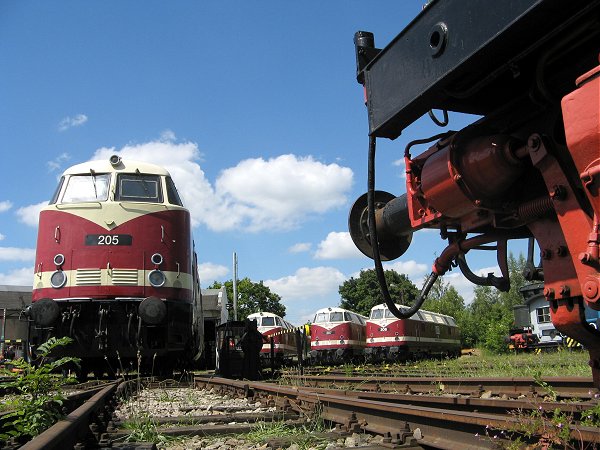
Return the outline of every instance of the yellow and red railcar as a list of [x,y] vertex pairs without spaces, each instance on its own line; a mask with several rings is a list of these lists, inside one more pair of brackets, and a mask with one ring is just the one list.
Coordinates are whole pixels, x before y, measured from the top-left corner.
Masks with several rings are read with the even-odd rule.
[[70,336],[74,342],[63,350],[67,354],[82,358],[82,374],[140,365],[143,371],[149,368],[172,370],[173,366],[198,358],[201,345],[203,324],[200,289],[189,212],[183,205],[169,173],[160,166],[137,161],[123,160],[114,154],[109,160],[88,162],[74,166],[65,171],[50,202],[40,213],[32,298],[29,314],[31,322],[32,344],[39,344],[51,336]]
[[[366,322],[366,342],[365,355],[367,359],[374,362],[386,361],[403,361],[411,358],[441,356],[459,356],[461,348],[460,331],[453,317],[429,311],[420,310],[408,319],[400,319],[394,316],[385,303],[373,307]],[[396,305],[397,309],[404,310],[408,308],[400,305]]]
[[317,311],[310,327],[311,343],[310,357],[313,364],[319,364],[323,363],[336,364],[362,359],[365,343],[365,323],[367,318],[354,312],[338,307],[327,307]]
[[297,340],[296,327],[281,317],[273,313],[265,312],[251,313],[247,318],[250,320],[256,320],[258,330],[265,337],[265,342],[261,350],[261,357],[266,359],[271,357],[271,338],[273,341],[274,359],[280,364],[297,356]]

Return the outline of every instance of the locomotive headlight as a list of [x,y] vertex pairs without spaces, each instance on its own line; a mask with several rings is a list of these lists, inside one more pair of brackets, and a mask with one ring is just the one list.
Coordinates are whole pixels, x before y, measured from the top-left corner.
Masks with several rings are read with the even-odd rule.
[[165,284],[166,280],[166,278],[163,272],[159,270],[152,270],[148,275],[148,279],[150,283],[153,287],[161,287]]
[[151,261],[153,264],[158,266],[159,265],[163,262],[163,258],[161,254],[160,253],[156,253],[151,256]]
[[112,155],[109,159],[111,165],[114,167],[118,166],[121,162],[121,157],[117,155]]
[[58,268],[64,264],[65,260],[65,258],[63,254],[56,254],[54,258],[54,263],[57,267]]
[[65,273],[61,270],[57,270],[51,275],[50,282],[52,287],[56,289],[62,288],[66,283],[67,279],[67,277]]

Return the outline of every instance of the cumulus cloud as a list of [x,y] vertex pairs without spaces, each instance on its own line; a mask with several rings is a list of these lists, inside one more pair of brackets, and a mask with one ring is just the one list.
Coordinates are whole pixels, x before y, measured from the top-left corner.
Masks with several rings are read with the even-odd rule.
[[4,212],[8,210],[12,207],[12,202],[11,202],[7,200],[5,201],[0,201],[0,213]]
[[353,173],[351,169],[334,164],[327,165],[315,160],[310,156],[304,157],[288,154],[266,160],[258,158],[241,161],[237,166],[224,170],[216,181],[216,190],[229,211],[229,227],[244,227],[251,231],[259,231],[265,229],[291,229],[297,227],[303,220],[315,214],[323,213],[346,203],[346,193],[350,190],[353,179]]
[[407,261],[397,261],[390,263],[383,263],[384,270],[393,270],[401,274],[405,275],[412,280],[429,272],[429,267],[427,264],[419,263],[413,260]]
[[400,178],[405,179],[406,179],[406,166],[404,158],[393,161],[393,165],[398,167],[399,169],[399,174]]
[[88,117],[84,114],[78,114],[71,117],[66,117],[61,120],[58,125],[58,130],[61,132],[73,127],[77,127],[82,125],[88,121]]
[[357,249],[350,236],[349,232],[330,232],[325,239],[318,244],[318,248],[314,256],[317,259],[337,259],[360,258],[365,256]]
[[313,244],[309,243],[297,243],[289,247],[288,251],[291,253],[299,253],[311,251],[310,250]]
[[207,286],[211,284],[211,282],[216,280],[222,278],[228,274],[229,270],[226,266],[216,264],[212,263],[203,263],[198,265],[198,270],[200,279],[203,284]]
[[329,295],[338,291],[339,285],[343,283],[347,277],[337,269],[333,267],[323,267],[301,268],[296,271],[294,275],[286,276],[278,279],[270,280],[265,280],[264,284],[274,292],[281,296],[284,302],[289,299],[296,299],[309,297],[313,298],[321,296]]
[[6,237],[6,236],[0,233],[0,241],[4,240]]
[[320,214],[346,203],[346,194],[351,187],[353,176],[351,169],[334,164],[323,164],[310,157],[300,157],[293,155],[284,155],[267,160],[261,158],[244,160],[234,167],[226,169],[220,174],[213,188],[199,164],[200,154],[196,143],[188,142],[176,143],[174,134],[167,129],[159,141],[128,145],[120,149],[112,148],[99,148],[92,159],[105,159],[116,153],[122,157],[150,162],[163,166],[170,172],[186,205],[190,209],[193,225],[203,224],[213,231],[237,230],[252,231],[292,229],[315,214]]
[[47,161],[47,165],[48,169],[49,172],[53,172],[58,170],[62,168],[63,164],[67,161],[69,161],[71,157],[68,153],[65,152],[59,155],[51,161]]
[[39,203],[19,208],[16,213],[20,222],[30,226],[37,227],[39,220],[39,213],[43,207],[47,206],[48,202],[44,201]]
[[0,285],[21,286],[32,286],[33,282],[33,267],[26,268],[16,269],[11,271],[7,273],[0,273]]
[[0,247],[0,261],[33,261],[35,258],[35,249],[22,248],[10,247]]

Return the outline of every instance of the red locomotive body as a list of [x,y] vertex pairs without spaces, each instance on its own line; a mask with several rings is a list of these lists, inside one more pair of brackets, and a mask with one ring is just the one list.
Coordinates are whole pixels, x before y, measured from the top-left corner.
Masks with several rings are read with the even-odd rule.
[[171,370],[174,364],[191,359],[200,345],[202,323],[199,281],[197,275],[189,213],[183,206],[168,172],[159,166],[133,161],[121,161],[120,157],[114,156],[108,161],[94,161],[77,165],[65,171],[53,199],[40,213],[32,302],[29,312],[32,323],[33,344],[39,344],[51,336],[70,336],[74,341],[64,352],[82,358],[82,375],[91,370],[99,372],[112,368],[125,367],[129,362],[137,368],[139,357],[143,367],[152,367],[158,357],[160,369]]
[[[403,361],[411,357],[450,356],[459,356],[461,347],[459,330],[454,319],[449,316],[423,310],[419,311],[409,319],[397,319],[384,303],[372,308],[369,318],[366,322],[366,341],[365,356],[369,361],[396,360]],[[405,309],[407,308],[397,304],[397,308]]]
[[295,332],[296,328],[292,324],[275,314],[266,312],[252,313],[248,317],[249,320],[256,320],[258,329],[266,339],[261,351],[261,358],[270,358],[271,354],[271,338],[273,343],[274,358],[280,365],[285,361],[290,359],[297,354],[297,336]]
[[326,363],[334,364],[356,360],[362,356],[365,345],[365,325],[366,317],[341,308],[328,307],[317,311],[310,327],[311,341],[310,356],[313,364]]

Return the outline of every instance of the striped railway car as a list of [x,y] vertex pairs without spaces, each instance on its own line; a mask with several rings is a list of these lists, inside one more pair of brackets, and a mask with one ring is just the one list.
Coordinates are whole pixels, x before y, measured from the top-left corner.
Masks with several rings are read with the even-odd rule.
[[[450,316],[423,310],[419,310],[410,319],[399,319],[393,315],[385,304],[375,305],[371,310],[370,316],[366,323],[366,342],[365,355],[367,360],[372,362],[396,360],[403,361],[412,358],[438,356],[459,356],[461,348],[460,332],[454,319]],[[407,307],[396,305],[401,310]]]
[[290,360],[297,355],[297,346],[296,344],[297,336],[295,332],[296,327],[281,317],[273,313],[265,312],[259,312],[248,315],[248,320],[256,320],[258,331],[261,332],[266,339],[261,352],[261,358],[266,359],[270,358],[271,352],[271,345],[270,340],[273,339],[274,358],[278,365]]
[[75,341],[63,350],[64,354],[81,358],[83,377],[90,371],[101,373],[109,369],[141,366],[141,371],[170,372],[175,364],[179,367],[199,357],[198,350],[203,348],[203,322],[197,264],[191,231],[190,213],[183,205],[169,173],[161,167],[143,162],[124,160],[115,154],[106,160],[86,162],[72,167],[65,171],[50,202],[40,213],[31,308],[27,311],[31,324],[32,343],[38,345],[51,336],[69,336]]
[[327,307],[317,311],[310,327],[311,343],[310,357],[312,364],[337,364],[361,359],[365,345],[365,325],[366,317],[338,307]]

